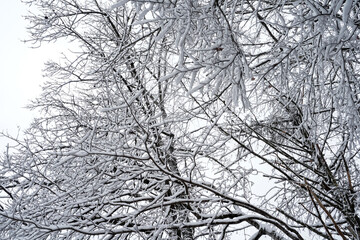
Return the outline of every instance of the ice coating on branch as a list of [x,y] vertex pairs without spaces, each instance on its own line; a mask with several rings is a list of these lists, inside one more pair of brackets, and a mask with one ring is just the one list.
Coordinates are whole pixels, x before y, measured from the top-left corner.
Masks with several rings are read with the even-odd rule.
[[59,156],[65,156],[82,157],[87,156],[89,153],[87,151],[83,150],[71,150],[73,151],[59,152],[52,152],[51,154]]
[[172,26],[174,21],[172,20],[171,20],[163,27],[162,27],[160,32],[157,37],[156,37],[154,41],[156,42],[162,39],[163,39],[163,38],[168,31]]
[[[352,6],[353,0],[346,0],[346,1],[343,7],[343,14],[342,18],[344,23],[347,23],[348,21],[349,15],[350,17],[350,13]],[[339,2],[341,2],[340,0]]]
[[121,1],[120,1],[115,4],[111,6],[110,10],[114,10],[115,9],[123,6],[128,2],[130,1],[128,0],[123,0]]
[[341,8],[343,3],[343,1],[332,1],[332,7],[331,7],[333,15],[336,15]]

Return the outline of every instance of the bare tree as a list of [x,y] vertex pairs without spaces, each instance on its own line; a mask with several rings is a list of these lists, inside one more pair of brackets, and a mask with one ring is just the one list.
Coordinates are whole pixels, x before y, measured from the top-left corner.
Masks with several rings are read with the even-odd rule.
[[[35,44],[66,38],[76,48],[59,63],[48,62],[46,72],[51,80],[45,85],[42,95],[30,106],[43,110],[43,117],[36,119],[23,140],[16,140],[18,145],[8,149],[1,159],[0,187],[5,200],[0,202],[0,235],[2,239],[228,239],[235,233],[245,234],[245,238],[259,239],[265,236],[275,239],[306,239],[305,230],[309,230],[313,239],[360,239],[359,196],[359,134],[358,31],[359,2],[355,1],[252,1],[248,0],[172,1],[27,0],[28,4],[35,6],[41,11],[29,17],[31,39]],[[252,178],[262,172],[269,191],[260,197],[252,187]]]

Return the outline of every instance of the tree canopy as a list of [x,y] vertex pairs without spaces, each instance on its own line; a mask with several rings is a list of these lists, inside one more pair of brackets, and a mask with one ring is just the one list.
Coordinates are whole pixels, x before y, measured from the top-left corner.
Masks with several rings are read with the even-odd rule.
[[0,159],[0,239],[231,239],[232,235],[239,234],[249,239],[360,239],[360,109],[359,59],[360,55],[360,2],[353,0],[282,0],[278,1],[234,0],[121,0],[26,0],[36,11],[28,16],[30,41],[35,44],[65,39],[73,49],[59,62],[48,62],[46,69],[49,80],[43,87],[43,92],[29,107],[41,110],[42,114],[25,133],[25,138],[17,140]]

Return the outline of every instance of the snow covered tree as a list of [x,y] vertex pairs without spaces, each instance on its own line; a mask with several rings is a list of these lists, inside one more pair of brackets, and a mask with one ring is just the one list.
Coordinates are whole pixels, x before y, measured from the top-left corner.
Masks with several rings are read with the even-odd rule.
[[[359,20],[360,3],[354,0],[292,1],[213,0],[203,1],[177,0],[148,1],[72,0],[26,0],[28,4],[37,8],[35,14],[29,16],[31,41],[40,43],[66,39],[73,48],[60,62],[48,62],[46,72],[50,80],[44,86],[42,95],[31,103],[31,107],[42,110],[42,117],[34,121],[24,140],[16,139],[17,144],[2,156],[0,167],[0,187],[2,199],[0,207],[0,237],[4,239],[228,239],[239,233],[244,239],[307,239],[309,234],[314,239],[360,239],[359,112]],[[253,184],[257,181],[266,182],[266,193],[261,195]]]

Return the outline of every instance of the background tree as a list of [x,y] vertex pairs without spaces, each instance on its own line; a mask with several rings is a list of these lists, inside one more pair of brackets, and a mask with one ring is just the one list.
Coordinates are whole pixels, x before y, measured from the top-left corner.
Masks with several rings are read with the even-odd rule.
[[[360,239],[359,200],[359,159],[358,40],[358,17],[359,5],[357,1],[168,1],[32,0],[26,2],[37,7],[42,12],[28,17],[32,41],[38,43],[65,38],[77,47],[59,63],[49,62],[46,70],[51,81],[44,86],[44,93],[30,106],[43,110],[43,117],[36,119],[23,140],[2,156],[0,186],[7,200],[1,202],[0,235],[3,239],[215,239],[228,239],[234,233],[242,233],[248,228],[252,229],[252,240],[267,236],[274,239],[306,239],[304,229],[309,230],[312,238],[327,239]],[[270,181],[266,195],[257,196],[251,180],[260,173]]]

